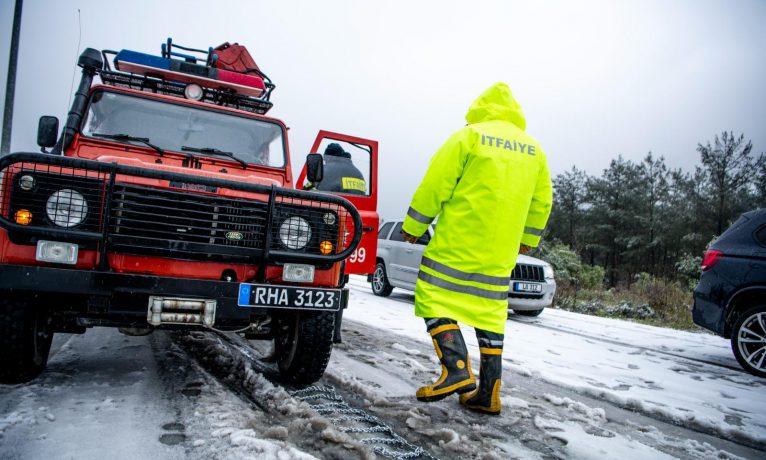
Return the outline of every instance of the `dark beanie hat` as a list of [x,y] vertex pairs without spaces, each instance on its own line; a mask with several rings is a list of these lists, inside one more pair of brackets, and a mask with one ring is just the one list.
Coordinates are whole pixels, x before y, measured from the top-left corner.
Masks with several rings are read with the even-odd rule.
[[346,152],[343,149],[338,143],[330,143],[327,147],[324,154],[328,155],[344,157],[350,157],[350,155]]

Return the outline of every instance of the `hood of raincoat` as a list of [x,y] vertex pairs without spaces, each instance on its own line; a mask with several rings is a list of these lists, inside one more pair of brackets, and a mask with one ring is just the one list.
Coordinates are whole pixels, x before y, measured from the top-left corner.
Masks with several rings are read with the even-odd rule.
[[521,106],[514,98],[510,89],[507,84],[501,82],[493,85],[482,93],[473,103],[470,107],[466,115],[466,121],[470,124],[494,120],[502,120],[511,122],[523,131],[526,126],[526,121]]

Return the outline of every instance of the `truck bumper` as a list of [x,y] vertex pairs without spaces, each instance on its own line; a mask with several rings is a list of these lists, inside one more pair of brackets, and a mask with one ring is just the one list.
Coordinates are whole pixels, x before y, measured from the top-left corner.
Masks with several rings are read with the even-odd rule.
[[[207,299],[216,301],[215,327],[243,327],[251,324],[251,318],[291,310],[282,308],[276,309],[257,307],[239,307],[238,300],[240,283],[219,281],[164,277],[149,275],[91,271],[45,267],[0,265],[0,295],[12,294],[32,295],[44,302],[54,315],[70,325],[82,326],[149,327],[147,319],[150,297],[167,297],[189,299]],[[343,289],[341,301],[341,310],[348,305],[348,289]]]

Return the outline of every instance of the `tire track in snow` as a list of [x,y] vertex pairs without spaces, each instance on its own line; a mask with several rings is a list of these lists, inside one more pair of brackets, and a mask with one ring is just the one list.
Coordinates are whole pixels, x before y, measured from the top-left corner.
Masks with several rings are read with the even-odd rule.
[[[245,339],[235,334],[198,332],[184,335],[178,334],[173,336],[173,341],[190,352],[211,375],[242,398],[251,403],[283,425],[293,425],[296,416],[305,418],[322,441],[338,443],[340,447],[352,445],[360,458],[369,458],[368,451],[383,457],[397,460],[410,459],[435,459],[426,450],[407,441],[383,421],[360,408],[350,405],[330,387],[311,387],[310,391],[297,389],[280,381],[278,372],[273,364],[265,362]],[[280,404],[274,404],[274,393],[279,393]],[[263,390],[264,382],[271,383],[272,389]],[[338,458],[348,458],[347,454],[339,454]],[[301,403],[311,409],[301,408]],[[325,447],[320,452],[326,456]]]

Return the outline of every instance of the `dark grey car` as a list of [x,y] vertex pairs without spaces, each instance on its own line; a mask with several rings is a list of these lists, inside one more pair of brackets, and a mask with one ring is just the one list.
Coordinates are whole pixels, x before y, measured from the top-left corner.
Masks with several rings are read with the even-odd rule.
[[693,319],[695,323],[730,340],[734,355],[744,369],[755,375],[766,377],[766,209],[758,209],[744,214],[711,245],[704,255],[702,266],[703,274],[694,292]]

